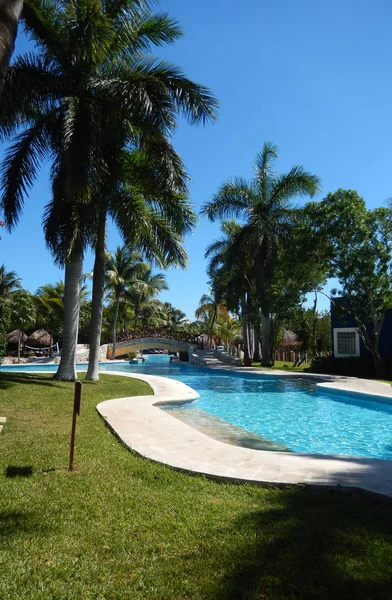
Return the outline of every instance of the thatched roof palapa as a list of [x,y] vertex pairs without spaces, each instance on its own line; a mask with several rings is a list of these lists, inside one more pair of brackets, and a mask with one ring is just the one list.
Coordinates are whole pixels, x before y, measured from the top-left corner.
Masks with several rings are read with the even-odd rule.
[[293,331],[283,328],[283,335],[282,340],[280,345],[284,347],[292,347],[296,346],[299,342],[298,337]]
[[43,329],[39,329],[31,334],[26,341],[26,346],[31,346],[36,348],[52,346],[54,342],[53,338],[47,331]]
[[7,336],[7,344],[11,346],[17,346],[19,342],[20,341],[24,342],[26,341],[28,336],[24,333],[22,334],[21,330],[17,329],[10,332]]

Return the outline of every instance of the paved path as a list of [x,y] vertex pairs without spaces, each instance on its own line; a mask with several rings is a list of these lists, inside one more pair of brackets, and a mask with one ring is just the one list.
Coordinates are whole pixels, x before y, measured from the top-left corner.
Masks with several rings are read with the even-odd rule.
[[[96,408],[124,444],[141,455],[181,470],[194,472],[218,479],[242,481],[268,485],[300,484],[329,487],[355,488],[392,497],[392,461],[331,455],[316,455],[255,450],[229,445],[211,438],[187,425],[159,408],[160,404],[191,402],[199,397],[196,392],[181,382],[156,376],[127,374],[116,372],[114,374],[141,379],[149,383],[154,391],[154,396],[129,397],[106,401],[99,404]],[[320,376],[323,386],[337,389],[357,391],[368,394],[392,397],[392,388],[387,384],[365,380],[327,376]],[[270,375],[293,376],[293,373],[274,371]]]

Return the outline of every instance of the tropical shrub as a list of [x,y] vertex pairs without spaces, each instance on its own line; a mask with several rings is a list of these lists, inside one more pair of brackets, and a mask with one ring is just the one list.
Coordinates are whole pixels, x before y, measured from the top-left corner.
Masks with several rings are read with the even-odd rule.
[[187,362],[189,361],[188,351],[180,351],[179,354],[180,361]]
[[348,357],[346,358],[335,358],[332,356],[323,356],[319,357],[313,357],[309,371],[316,373],[340,375],[367,378],[374,377],[375,373],[374,365],[371,357],[367,358]]
[[7,341],[7,334],[9,329],[10,319],[10,307],[8,302],[6,298],[0,296],[0,360],[5,356]]

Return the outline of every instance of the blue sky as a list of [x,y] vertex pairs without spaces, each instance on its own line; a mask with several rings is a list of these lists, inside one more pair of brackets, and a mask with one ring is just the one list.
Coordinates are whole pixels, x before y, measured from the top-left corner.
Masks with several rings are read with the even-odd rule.
[[[391,169],[392,159],[391,77],[392,47],[390,32],[392,5],[388,0],[351,0],[326,2],[278,0],[272,3],[259,0],[201,0],[194,2],[179,0],[160,0],[159,10],[166,11],[181,23],[186,36],[173,46],[157,49],[156,54],[182,66],[190,78],[210,87],[219,99],[221,106],[218,122],[206,127],[192,127],[181,121],[173,141],[184,160],[191,177],[191,198],[197,212],[205,201],[209,200],[221,182],[234,175],[251,178],[253,160],[265,140],[271,140],[279,146],[280,154],[277,169],[283,173],[297,163],[321,177],[323,195],[340,187],[355,189],[365,198],[369,208],[381,205],[392,193]],[[53,282],[63,274],[53,265],[41,232],[42,211],[49,196],[48,171],[44,168],[26,203],[23,218],[11,235],[3,231],[0,243],[0,262],[17,272],[26,288],[33,291],[42,284]],[[200,218],[196,231],[185,243],[190,258],[188,271],[170,270],[167,275],[170,290],[159,297],[164,301],[170,301],[192,318],[199,299],[208,289],[203,255],[207,244],[219,235],[219,225]],[[111,227],[108,240],[109,250],[122,242]],[[92,255],[87,253],[84,270],[92,269]],[[21,33],[17,48],[22,52],[26,47],[26,41]],[[326,307],[328,301],[322,300],[320,305]]]

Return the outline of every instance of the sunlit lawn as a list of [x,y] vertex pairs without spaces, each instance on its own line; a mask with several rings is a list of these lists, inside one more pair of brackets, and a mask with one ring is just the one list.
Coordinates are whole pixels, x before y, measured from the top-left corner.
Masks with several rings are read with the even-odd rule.
[[[303,363],[299,366],[293,367],[294,363],[289,361],[275,361],[273,367],[262,367],[260,368],[276,369],[295,372],[300,372],[308,370],[310,366],[310,363]],[[251,367],[260,367],[260,362],[253,362]]]
[[74,474],[67,471],[72,404],[72,385],[52,381],[49,376],[4,374],[0,375],[0,415],[8,418],[0,443],[0,600],[54,599],[59,600],[118,599],[153,600],[324,599],[338,600],[358,598],[373,600],[392,598],[392,510],[386,502],[294,488],[284,490],[259,488],[249,485],[220,484],[203,478],[180,473],[142,458],[122,447],[97,414],[95,407],[100,400],[150,392],[146,384],[115,376],[102,376],[99,384],[84,384],[82,409],[78,424]]

